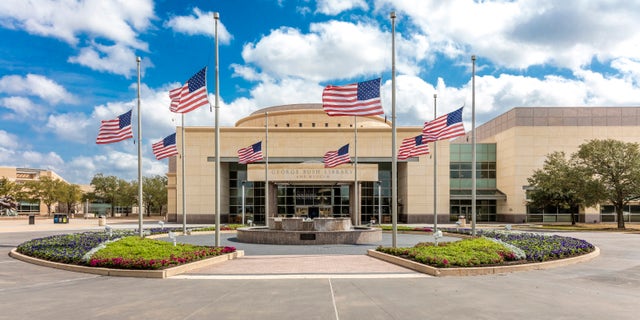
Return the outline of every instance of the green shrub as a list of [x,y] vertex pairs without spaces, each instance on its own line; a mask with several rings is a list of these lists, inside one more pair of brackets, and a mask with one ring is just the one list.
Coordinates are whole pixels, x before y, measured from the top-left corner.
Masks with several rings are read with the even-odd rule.
[[472,267],[476,266],[502,264],[506,261],[514,261],[517,259],[515,254],[506,246],[485,238],[473,238],[453,242],[441,243],[437,246],[432,243],[420,243],[413,247],[409,248],[389,248],[379,247],[377,250],[382,252],[407,258],[417,262],[437,267]]

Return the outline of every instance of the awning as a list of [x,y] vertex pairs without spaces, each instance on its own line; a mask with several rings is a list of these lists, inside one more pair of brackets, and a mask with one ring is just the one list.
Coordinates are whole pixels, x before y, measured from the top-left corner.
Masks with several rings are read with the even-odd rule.
[[[476,200],[506,200],[507,198],[506,194],[497,189],[477,189],[476,192]],[[472,189],[458,189],[456,190],[450,190],[450,200],[472,200]]]

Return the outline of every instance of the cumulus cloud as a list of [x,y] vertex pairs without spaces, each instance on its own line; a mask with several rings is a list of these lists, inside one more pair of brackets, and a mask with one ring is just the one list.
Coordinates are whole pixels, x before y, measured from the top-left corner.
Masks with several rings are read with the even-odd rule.
[[34,96],[38,97],[49,104],[53,105],[64,102],[69,103],[73,103],[76,99],[64,87],[52,80],[44,76],[33,74],[27,74],[26,76],[12,75],[3,76],[0,80],[0,93],[4,93],[12,95],[27,96]]
[[15,113],[2,117],[6,119],[21,121],[29,121],[34,115],[38,115],[44,113],[41,107],[34,103],[30,99],[23,97],[7,97],[5,98],[0,98],[0,107],[4,107],[13,111]]
[[87,34],[93,37],[103,38],[139,49],[146,49],[146,44],[137,39],[137,33],[149,27],[151,21],[154,17],[154,6],[152,0],[129,1],[108,0],[96,1],[76,1],[34,0],[30,1],[14,0],[5,0],[0,2],[0,25],[9,28],[26,31],[32,34],[49,37],[54,37],[74,45],[79,44],[79,34]]
[[390,53],[382,43],[388,40],[388,36],[374,25],[363,23],[355,23],[336,21],[331,21],[324,23],[313,23],[310,27],[310,33],[304,34],[300,30],[288,27],[282,27],[275,30],[255,43],[249,43],[244,46],[242,56],[247,63],[254,64],[264,72],[275,77],[296,77],[318,81],[325,81],[331,79],[346,79],[362,75],[379,75],[386,67],[389,61]]
[[[193,15],[183,16],[175,16],[168,20],[164,25],[172,29],[176,32],[191,35],[203,35],[211,37],[214,37],[214,23],[213,12],[204,12],[197,8],[193,8]],[[233,37],[228,31],[222,21],[223,16],[221,15],[218,24],[218,35],[220,44],[229,44]]]
[[342,12],[350,10],[357,8],[360,8],[364,10],[368,10],[368,6],[365,0],[317,0],[317,8],[316,12],[328,15],[336,15]]
[[[40,36],[57,38],[75,47],[79,45],[85,39],[90,39],[77,55],[69,58],[69,62],[77,63],[95,70],[119,74],[130,77],[136,68],[134,50],[148,51],[148,44],[138,38],[138,34],[151,27],[151,21],[155,18],[153,0],[127,1],[112,0],[94,1],[72,1],[36,0],[31,1],[13,0],[0,1],[0,25],[6,28],[21,30]],[[98,40],[111,45],[99,44]]]
[[[93,43],[91,46],[82,48],[77,56],[70,57],[68,61],[72,63],[76,63],[90,68],[94,70],[122,75],[128,78],[135,76],[137,71],[137,55],[131,47],[119,44],[109,46]],[[145,59],[145,63],[140,65],[143,70],[153,65],[151,61]]]
[[[44,153],[28,150],[24,151],[18,150],[12,147],[6,148],[0,145],[0,162],[9,166],[46,169],[55,171],[57,173],[63,171],[64,165],[63,159],[56,152],[50,152]],[[2,132],[0,132],[0,139],[2,136]]]
[[3,130],[0,130],[0,148],[16,148],[18,145],[18,137],[15,135]]
[[416,31],[429,37],[433,49],[451,58],[461,57],[466,58],[472,52],[488,59],[499,66],[516,69],[524,69],[531,66],[547,64],[576,71],[591,63],[592,59],[596,58],[602,61],[618,57],[627,57],[638,58],[640,54],[637,49],[632,49],[640,40],[640,35],[636,32],[627,32],[640,28],[640,3],[618,1],[615,5],[604,1],[594,1],[577,5],[573,2],[547,0],[531,2],[527,1],[498,1],[494,2],[461,0],[443,1],[399,0],[377,0],[376,10],[394,9],[398,11],[399,23],[408,23],[416,27]]

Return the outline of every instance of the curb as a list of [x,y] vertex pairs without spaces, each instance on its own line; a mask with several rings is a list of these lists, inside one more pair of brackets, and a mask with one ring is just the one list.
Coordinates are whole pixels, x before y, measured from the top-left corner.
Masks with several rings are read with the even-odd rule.
[[69,271],[86,273],[107,276],[150,278],[165,279],[177,275],[188,272],[192,270],[235,259],[244,256],[244,251],[240,250],[230,253],[200,260],[161,270],[132,270],[92,267],[82,266],[49,261],[27,256],[17,252],[17,248],[13,248],[9,254],[12,258],[37,265],[59,269]]
[[456,268],[437,268],[409,260],[370,249],[366,255],[391,263],[419,272],[435,276],[471,276],[507,273],[522,271],[539,270],[547,269],[579,263],[588,261],[596,257],[600,254],[599,248],[595,246],[595,250],[587,254],[569,258],[535,263],[530,263],[508,266],[480,267]]

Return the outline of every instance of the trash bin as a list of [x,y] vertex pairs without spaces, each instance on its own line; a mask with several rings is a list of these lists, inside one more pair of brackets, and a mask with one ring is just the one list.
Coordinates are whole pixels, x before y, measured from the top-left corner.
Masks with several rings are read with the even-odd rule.
[[65,214],[54,214],[54,223],[69,223],[68,216]]
[[35,215],[29,215],[29,225],[34,225],[35,223]]
[[98,222],[99,226],[105,226],[106,224],[106,217],[102,215],[100,216],[99,217]]

